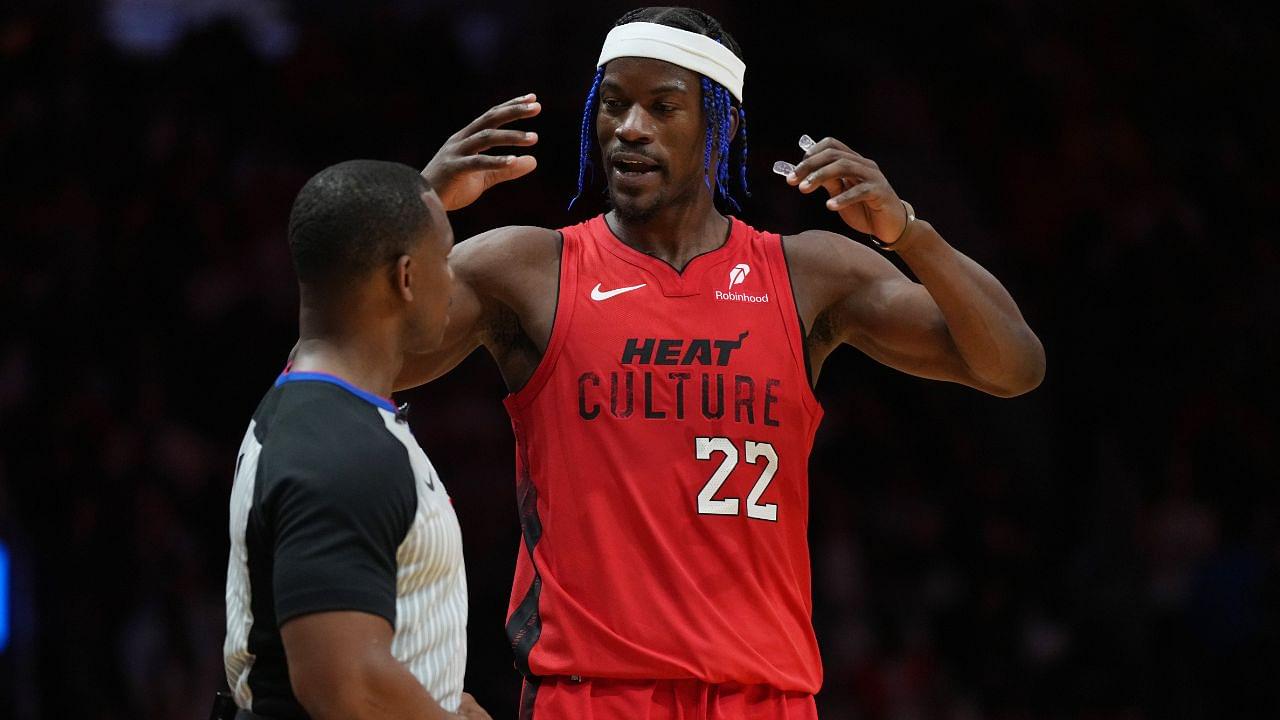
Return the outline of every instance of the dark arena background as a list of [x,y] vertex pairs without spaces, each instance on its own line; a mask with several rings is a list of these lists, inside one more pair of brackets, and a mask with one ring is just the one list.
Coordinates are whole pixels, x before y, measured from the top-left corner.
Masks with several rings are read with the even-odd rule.
[[[1277,393],[1280,257],[1274,225],[1280,200],[1274,97],[1280,38],[1275,4],[1189,0],[1160,3],[1002,1],[972,3],[702,4],[740,40],[746,57],[752,195],[742,215],[756,226],[784,232],[844,228],[815,198],[800,195],[767,170],[774,160],[798,158],[797,137],[835,135],[878,162],[896,189],[955,246],[991,269],[1008,287],[1048,352],[1048,377],[1038,390],[1011,401],[900,375],[847,348],[827,362],[817,393],[827,409],[810,467],[815,622],[827,669],[819,706],[823,718],[1280,718],[1280,510]],[[532,90],[544,105],[534,175],[498,188],[451,218],[459,239],[504,224],[570,225],[605,207],[597,185],[571,213],[581,108],[604,33],[629,4],[423,0],[297,3],[245,0],[107,0],[103,2],[6,2],[0,10],[0,582],[0,718],[201,719],[220,686],[228,495],[240,435],[296,338],[296,290],[284,234],[291,199],[311,173],[346,158],[380,158],[423,166],[446,137],[492,104]],[[494,363],[481,351],[445,379],[408,393],[415,431],[452,491],[463,530],[472,601],[467,686],[496,718],[514,718],[519,681],[502,627],[518,539],[510,428]]]

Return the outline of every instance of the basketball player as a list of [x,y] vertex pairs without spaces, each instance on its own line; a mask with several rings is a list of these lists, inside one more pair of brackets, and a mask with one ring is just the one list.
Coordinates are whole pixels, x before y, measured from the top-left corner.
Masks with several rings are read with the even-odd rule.
[[[511,392],[506,401],[517,443],[517,495],[523,530],[507,628],[525,682],[521,716],[540,718],[813,718],[822,675],[811,619],[807,463],[822,410],[811,389],[828,354],[844,343],[887,365],[921,377],[958,382],[1004,398],[1030,391],[1044,376],[1045,353],[1008,293],[992,275],[950,245],[896,195],[877,165],[834,138],[813,144],[787,181],[805,195],[825,188],[828,207],[846,224],[899,254],[921,281],[910,281],[875,250],[835,233],[815,229],[782,238],[720,213],[715,199],[732,208],[730,156],[745,162],[744,64],[735,40],[705,13],[681,8],[646,8],[626,14],[606,38],[584,112],[579,192],[596,143],[613,210],[566,229],[506,226],[457,245],[449,259],[458,281],[442,348],[407,360],[396,387],[412,387],[445,373],[481,344],[493,355]],[[475,174],[457,171],[471,151],[454,141],[424,171],[435,186],[449,189]],[[515,143],[517,131],[492,129],[496,123],[537,113],[529,107],[499,106],[487,115],[492,133]]]
[[458,522],[443,483],[388,398],[406,352],[426,352],[438,346],[446,323],[452,277],[446,261],[454,239],[438,198],[415,169],[391,163],[354,160],[330,167],[310,179],[298,194],[290,216],[289,242],[301,290],[300,339],[293,363],[261,401],[241,444],[231,501],[231,547],[227,584],[226,673],[239,710],[235,718],[489,718],[462,689],[466,657],[467,588]]

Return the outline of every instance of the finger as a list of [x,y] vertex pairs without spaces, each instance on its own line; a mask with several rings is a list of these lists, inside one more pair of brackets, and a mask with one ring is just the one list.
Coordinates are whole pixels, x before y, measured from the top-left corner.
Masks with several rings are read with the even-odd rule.
[[538,115],[541,110],[541,104],[536,101],[536,95],[530,94],[519,98],[515,98],[491,108],[454,135],[455,138],[462,138],[471,136],[483,129],[498,127],[522,119]]
[[[806,194],[814,191],[819,187],[826,187],[833,181],[839,181],[846,187],[855,184],[859,181],[866,181],[879,179],[878,171],[852,158],[846,157],[840,157],[808,174],[798,183],[798,187],[801,192]],[[836,187],[835,192],[841,191],[845,187]]]
[[842,142],[833,138],[828,137],[816,144],[810,153],[816,154],[825,150],[835,150],[846,154],[856,160],[878,170],[879,168],[878,164],[870,158],[863,155],[852,149]]
[[875,163],[855,152],[845,149],[829,147],[820,151],[810,153],[796,165],[796,175],[802,179],[814,170],[830,162],[840,158],[848,158],[875,168]]
[[522,157],[532,157],[530,156],[498,155],[476,154],[457,158],[449,163],[448,168],[453,173],[462,173],[478,171],[499,171],[518,163]]
[[819,153],[825,150],[832,149],[840,150],[851,153],[861,158],[861,156],[840,140],[830,137],[825,137],[808,148],[805,152],[806,157]]
[[517,109],[521,106],[537,102],[536,94],[532,93],[512,98],[497,104],[488,109],[484,114],[477,118],[478,121],[496,114],[500,114],[505,111]]
[[815,179],[811,179],[812,175],[823,167],[840,160],[846,160],[860,165],[864,165],[869,169],[875,167],[863,158],[838,149],[828,149],[808,157],[796,166],[794,173],[787,178],[788,183],[794,185],[800,185],[807,179],[811,184],[815,183]]
[[523,156],[515,156],[513,160],[503,168],[496,171],[493,176],[495,183],[500,182],[504,182],[518,178],[528,174],[537,168],[537,159],[533,156],[525,155]]
[[835,196],[848,188],[853,186],[856,182],[842,178],[831,178],[821,183],[813,185],[806,190],[802,190],[802,194],[808,194],[819,187],[826,190],[829,197]]
[[853,205],[864,202],[874,197],[880,186],[877,182],[863,182],[829,199],[825,204],[828,209],[839,211]]
[[537,133],[518,130],[505,130],[489,128],[481,130],[471,136],[461,140],[456,146],[456,152],[465,155],[475,154],[494,147],[503,146],[531,146],[537,143],[538,139]]
[[530,173],[537,167],[537,160],[532,156],[499,156],[478,155],[460,159],[456,167],[458,172],[485,172],[485,187],[490,187],[494,185],[521,177]]

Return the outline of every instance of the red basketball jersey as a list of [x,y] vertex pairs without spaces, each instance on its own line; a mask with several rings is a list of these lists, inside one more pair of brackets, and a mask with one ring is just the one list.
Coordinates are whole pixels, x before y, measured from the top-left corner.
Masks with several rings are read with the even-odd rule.
[[564,230],[559,292],[553,331],[544,357],[526,386],[506,399],[517,442],[518,495],[523,531],[507,627],[521,669],[528,674],[641,679],[695,678],[708,683],[768,684],[782,690],[817,692],[821,683],[821,663],[811,620],[810,562],[807,545],[807,464],[822,411],[807,382],[800,325],[779,235],[758,232],[735,218],[724,246],[691,260],[683,272],[621,243],[601,216]]

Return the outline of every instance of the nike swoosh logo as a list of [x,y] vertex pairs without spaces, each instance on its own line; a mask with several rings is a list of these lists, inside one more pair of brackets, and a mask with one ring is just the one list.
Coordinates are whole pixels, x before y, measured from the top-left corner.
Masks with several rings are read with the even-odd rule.
[[590,294],[592,299],[596,301],[602,301],[624,293],[639,289],[644,287],[648,284],[642,284],[605,291],[601,291],[601,284],[597,282],[597,285],[592,289]]

